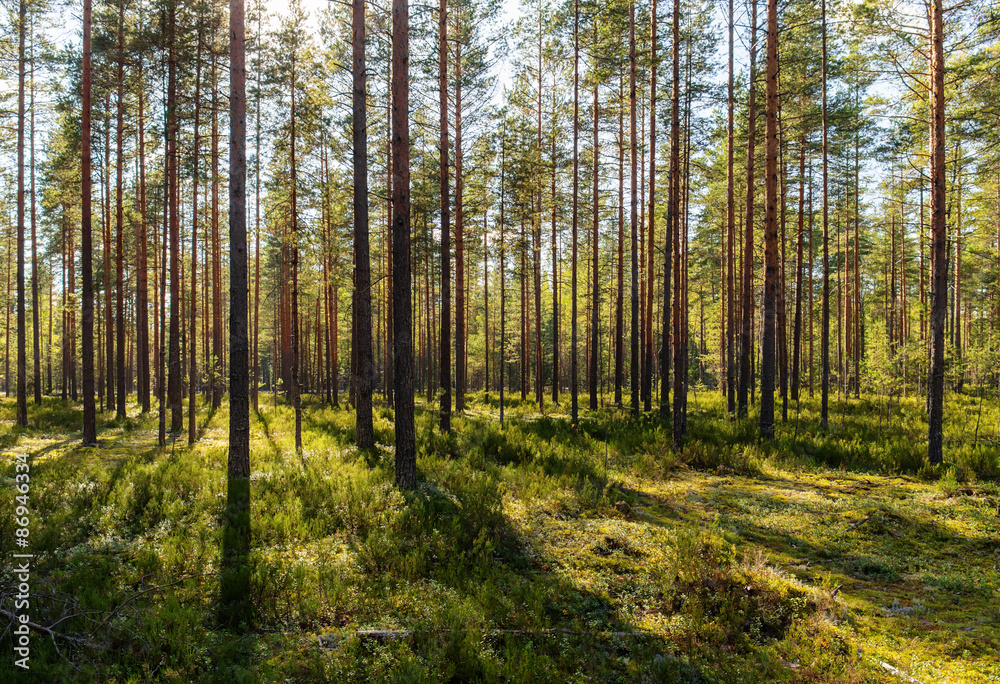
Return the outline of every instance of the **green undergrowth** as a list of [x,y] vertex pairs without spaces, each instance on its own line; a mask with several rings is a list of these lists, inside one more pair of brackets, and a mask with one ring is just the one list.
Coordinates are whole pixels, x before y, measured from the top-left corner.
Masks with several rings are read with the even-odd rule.
[[[13,609],[14,453],[31,452],[32,619],[61,635],[31,634],[31,677],[0,658],[0,680],[27,681],[33,676],[79,681],[277,681],[886,682],[884,663],[924,682],[978,682],[1000,677],[997,562],[1000,558],[997,432],[1000,415],[995,398],[958,397],[949,402],[946,464],[932,469],[924,460],[926,426],[916,399],[867,397],[832,403],[829,431],[819,431],[817,401],[792,404],[772,443],[757,440],[755,418],[730,422],[722,397],[692,391],[685,448],[673,450],[669,423],[613,407],[585,413],[572,425],[562,407],[513,401],[500,427],[496,396],[472,395],[449,435],[438,432],[433,407],[417,403],[419,488],[406,493],[393,486],[392,408],[375,405],[376,448],[355,449],[353,412],[306,398],[302,454],[295,454],[292,409],[262,397],[260,413],[252,416],[251,548],[241,556],[250,588],[251,624],[228,621],[220,603],[220,573],[226,513],[227,411],[199,408],[197,442],[189,449],[186,436],[156,448],[156,415],[100,423],[100,448],[79,449],[79,407],[50,399],[31,410],[32,428],[1,428],[0,554],[3,559],[0,608]],[[13,418],[13,402],[2,401],[0,419]],[[0,651],[12,653],[9,630]]]

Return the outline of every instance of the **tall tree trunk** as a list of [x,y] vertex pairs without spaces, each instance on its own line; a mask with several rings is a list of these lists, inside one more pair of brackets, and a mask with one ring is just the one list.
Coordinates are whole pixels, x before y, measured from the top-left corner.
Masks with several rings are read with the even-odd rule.
[[[82,376],[83,408],[83,427],[82,442],[84,446],[97,446],[94,365],[94,314],[91,183],[91,0],[83,0],[82,114],[81,119],[82,191],[81,254],[82,276]],[[71,292],[73,279],[71,274],[70,281]],[[72,253],[69,258],[72,264]]]
[[34,97],[35,93],[34,72],[35,65],[34,56],[34,33],[32,25],[31,36],[31,45],[30,66],[32,74],[30,85],[30,168],[30,195],[32,283],[33,346],[34,396],[34,403],[40,406],[42,393],[41,354],[40,306],[38,290],[37,229],[35,167],[35,118]]
[[822,154],[823,176],[823,263],[821,330],[821,409],[820,424],[822,429],[826,429],[828,425],[829,383],[830,361],[829,357],[830,313],[830,293],[829,234],[828,167],[828,118],[827,95],[827,69],[828,65],[826,19],[826,0],[822,0],[821,8],[822,36]]
[[326,334],[320,344],[325,344],[327,364],[325,371],[326,382],[320,386],[320,390],[325,402],[332,405],[332,385],[331,380],[333,373],[332,361],[333,357],[332,347],[333,323],[331,295],[332,263],[333,255],[330,187],[327,140],[324,133],[322,140],[321,162],[322,186],[322,210],[321,214],[322,236],[322,270],[320,291],[323,302],[323,313],[326,323]]
[[812,154],[809,154],[808,165],[808,205],[807,214],[809,218],[807,233],[809,237],[807,279],[809,335],[809,351],[808,370],[810,399],[814,396],[814,370],[815,366],[814,359],[814,281],[813,274],[815,261],[814,244],[814,232]]
[[5,369],[4,392],[6,397],[10,397],[11,391],[10,358],[11,332],[11,325],[10,321],[12,308],[9,304],[12,298],[17,296],[11,294],[11,283],[14,278],[13,273],[16,267],[13,255],[16,249],[14,243],[15,237],[8,228],[6,251],[6,273],[5,296],[7,304],[5,308]]
[[930,138],[931,216],[931,274],[932,299],[930,319],[931,343],[930,372],[928,386],[928,457],[933,466],[943,461],[943,417],[945,322],[947,303],[946,214],[945,159],[945,102],[942,0],[932,0],[930,14],[931,132]]
[[779,186],[778,190],[779,212],[779,242],[780,246],[777,303],[777,332],[776,336],[778,372],[782,402],[782,422],[787,422],[788,418],[789,380],[788,366],[787,283],[787,243],[786,239],[787,201],[787,186],[788,172],[785,155],[786,143],[785,130],[781,115],[781,103],[779,98],[777,109]]
[[299,264],[297,200],[296,117],[296,61],[297,55],[293,54],[291,64],[290,152],[289,156],[290,168],[290,247],[291,299],[290,306],[291,356],[291,381],[290,386],[291,398],[295,416],[295,453],[302,453],[302,431],[301,392],[299,375],[300,369],[300,329],[298,298],[298,268]]
[[742,323],[739,385],[738,390],[738,416],[745,417],[748,411],[748,393],[751,380],[751,365],[753,338],[751,333],[754,313],[752,282],[753,261],[754,175],[756,128],[756,70],[757,0],[751,0],[751,24],[750,71],[748,120],[746,209],[745,214],[746,226],[744,240],[742,283]]
[[631,322],[630,376],[631,404],[632,414],[637,415],[640,409],[640,398],[639,375],[641,361],[639,351],[639,292],[638,231],[637,203],[638,199],[638,157],[637,144],[638,133],[636,117],[636,52],[635,29],[635,1],[631,1],[629,7],[629,74],[631,189],[630,195],[631,297]]
[[[217,59],[212,55],[212,104],[211,139],[212,175],[211,239],[212,243],[212,281],[213,285],[212,308],[213,331],[212,342],[213,365],[212,382],[212,408],[220,408],[224,389],[224,357],[223,334],[225,326],[223,316],[222,258],[220,239],[219,212],[219,164],[218,81],[217,74],[218,70]],[[293,249],[296,248],[295,238],[293,234]],[[294,180],[294,158],[292,175]],[[293,216],[293,226],[296,220]]]
[[530,327],[529,322],[526,276],[526,252],[527,248],[524,217],[520,222],[521,231],[519,248],[520,254],[520,267],[519,271],[520,291],[521,334],[520,345],[520,361],[519,365],[520,375],[520,390],[522,403],[526,400],[527,394],[528,359],[528,349],[530,345]]
[[[860,282],[860,255],[859,244],[860,222],[859,199],[860,192],[859,177],[860,170],[859,159],[859,135],[860,125],[855,130],[854,191],[854,247],[853,256],[855,299],[855,313],[854,346],[855,350],[854,365],[854,386],[855,398],[859,398],[861,381],[860,364],[863,353],[861,342],[862,310],[862,300]],[[921,237],[921,271],[920,275],[921,303],[924,296],[923,285],[923,186],[921,185],[920,231]],[[856,90],[856,106],[860,109]],[[921,324],[923,319],[923,310],[921,306]],[[923,330],[920,335],[923,339]]]
[[[78,400],[77,365],[77,318],[75,309],[68,306],[67,317],[70,333],[67,347],[68,359],[66,366],[69,374],[70,386],[70,397],[74,402]],[[66,228],[68,236],[69,250],[67,254],[68,266],[68,279],[69,301],[75,301],[76,285],[75,259],[72,255],[76,253],[75,237],[72,225],[68,224]],[[81,344],[81,357],[82,355],[82,342]]]
[[731,417],[736,415],[736,359],[735,355],[736,329],[736,284],[734,279],[736,232],[736,203],[735,174],[733,166],[735,151],[733,111],[734,106],[733,79],[733,24],[735,23],[733,11],[733,0],[729,0],[729,65],[727,89],[726,148],[726,293],[726,319],[728,323],[726,330],[726,407]]
[[765,117],[766,130],[765,199],[765,270],[761,378],[760,434],[763,439],[774,439],[774,408],[776,333],[776,310],[779,284],[778,261],[778,124],[777,120],[778,102],[778,39],[777,0],[767,0],[767,41]]
[[[340,389],[339,368],[339,277],[335,277],[331,288],[331,324],[330,328],[331,338],[331,350],[329,355],[331,366],[331,402],[334,407],[339,406],[339,393]],[[335,262],[330,265],[335,272],[337,264]]]
[[201,31],[199,26],[196,55],[195,96],[195,107],[193,139],[192,168],[193,191],[191,253],[191,321],[188,402],[188,442],[193,446],[196,436],[196,401],[198,378],[197,348],[198,344],[197,325],[198,297],[197,299],[198,227],[199,172],[200,132],[201,59],[202,39]]
[[372,409],[373,360],[371,326],[371,276],[369,234],[367,127],[366,33],[365,0],[352,0],[353,123],[352,128],[354,154],[353,171],[354,248],[356,261],[354,303],[357,319],[357,348],[359,372],[356,408],[356,443],[359,448],[369,449],[375,446]]
[[[599,304],[600,300],[599,267],[599,150],[599,113],[598,86],[595,80],[593,87],[593,167],[592,180],[593,184],[592,197],[593,207],[591,243],[592,253],[591,308],[590,325],[591,331],[590,354],[588,376],[590,400],[589,407],[595,411],[598,407],[599,332],[600,314]],[[596,20],[594,29],[596,45]]]
[[428,405],[433,401],[433,391],[439,381],[434,377],[435,364],[435,356],[438,352],[437,340],[436,305],[437,299],[433,277],[433,270],[434,264],[431,252],[432,240],[428,224],[428,212],[424,211],[423,215],[425,246],[424,252],[425,336],[426,346],[424,350],[424,356],[426,360],[425,387]]
[[168,361],[167,314],[167,287],[169,228],[169,219],[170,175],[169,171],[170,165],[166,142],[166,131],[164,131],[165,160],[163,195],[163,223],[160,232],[161,237],[158,254],[159,279],[158,311],[156,315],[157,327],[157,384],[158,406],[158,444],[162,447],[166,445],[167,382],[166,367]]
[[483,276],[484,298],[484,332],[483,336],[484,342],[484,395],[485,403],[489,406],[490,375],[489,370],[490,366],[489,361],[490,357],[489,300],[489,270],[488,265],[489,261],[487,217],[489,212],[484,212],[483,239]]
[[692,101],[693,93],[691,88],[686,86],[692,82],[692,43],[688,40],[687,47],[685,75],[686,93],[684,115],[684,128],[685,136],[683,156],[683,170],[681,174],[683,185],[682,197],[683,209],[681,214],[682,238],[681,244],[683,260],[677,267],[682,268],[681,312],[683,333],[680,339],[682,343],[683,363],[681,410],[681,421],[682,435],[687,433],[687,410],[689,381],[690,331],[689,320],[690,316],[689,297],[689,239],[688,235],[690,196],[690,183]]
[[315,324],[315,364],[311,387],[321,398],[323,397],[325,369],[323,363],[323,316],[321,308],[323,300],[323,296],[320,291],[316,297]]
[[125,59],[124,30],[124,1],[119,6],[118,28],[117,101],[116,144],[116,324],[117,331],[116,344],[116,383],[118,388],[116,410],[116,417],[123,420],[126,416],[126,374],[125,341],[124,235],[123,176],[124,159],[123,150],[124,116],[124,63]]
[[16,425],[28,426],[27,408],[26,318],[25,313],[26,301],[24,263],[25,259],[24,247],[25,241],[25,188],[24,167],[25,127],[26,73],[26,50],[27,4],[26,0],[22,0],[19,4],[18,40],[19,44],[18,71],[19,69],[18,102],[19,117],[18,122],[17,156],[18,160],[17,187],[17,396]]
[[229,226],[230,248],[230,379],[230,409],[227,500],[227,527],[224,538],[222,596],[223,616],[231,624],[252,623],[253,611],[249,595],[249,577],[245,568],[246,557],[250,550],[250,508],[249,369],[246,207],[246,160],[245,33],[243,0],[230,0],[230,121]]
[[555,116],[555,104],[553,101],[553,128],[551,136],[551,150],[550,154],[551,172],[550,191],[551,205],[552,280],[552,343],[553,347],[552,366],[552,402],[557,405],[559,401],[560,381],[560,288],[557,229],[556,175],[557,171],[556,140],[557,136]]
[[623,75],[620,73],[619,86],[618,167],[618,216],[616,293],[615,314],[615,406],[622,408],[622,390],[624,366],[624,244],[624,161],[625,153],[624,130],[624,98]]
[[60,268],[62,289],[60,298],[61,302],[61,360],[61,399],[66,402],[68,394],[68,384],[70,373],[70,335],[69,337],[71,311],[70,306],[68,274],[69,266],[68,262],[69,240],[70,240],[68,222],[64,211],[60,219],[60,228],[62,241],[60,247]]
[[54,307],[53,292],[54,288],[55,270],[54,260],[50,255],[49,266],[48,293],[48,331],[46,349],[47,375],[47,391],[50,396],[54,393],[53,378],[52,355],[53,355]]
[[440,353],[440,428],[442,432],[450,432],[451,407],[452,403],[451,388],[451,291],[449,173],[448,104],[447,55],[447,0],[439,0],[438,15],[438,43],[440,137],[439,148],[439,177],[441,220],[441,308]]
[[170,290],[168,381],[168,396],[171,412],[171,432],[178,435],[183,429],[180,329],[180,265],[178,257],[180,243],[179,228],[179,198],[177,176],[177,143],[178,131],[176,94],[177,66],[175,5],[171,2],[169,36],[167,110],[167,159],[169,182],[168,204],[169,208],[169,256]]
[[[257,12],[258,26],[256,37],[257,45],[257,81],[255,111],[255,156],[254,160],[255,182],[255,243],[254,266],[255,270],[254,285],[254,298],[252,363],[253,369],[251,390],[254,413],[259,413],[260,358],[259,353],[260,313],[260,212],[261,120],[262,99],[260,58],[262,46],[262,12]],[[242,54],[245,69],[245,41]],[[245,145],[245,129],[242,137]],[[243,85],[245,97],[245,74]],[[232,324],[229,332],[232,336]]]
[[954,321],[952,326],[953,332],[953,338],[952,343],[958,368],[954,389],[961,394],[963,388],[964,372],[962,365],[963,350],[962,321],[961,271],[962,267],[962,194],[963,190],[962,173],[961,141],[956,142],[955,195],[955,211],[956,215],[954,248],[955,256],[955,269],[953,283],[953,307]]
[[[891,356],[895,358],[898,345],[898,340],[896,335],[897,329],[897,268],[896,217],[893,212],[890,217],[890,230],[889,243],[890,247],[889,274],[889,302],[887,323],[887,334]],[[895,189],[894,177],[892,169],[890,169],[890,196]]]
[[110,203],[111,199],[110,184],[111,164],[110,89],[106,92],[104,101],[105,123],[104,139],[105,145],[102,181],[103,203],[103,239],[104,293],[105,353],[104,377],[106,381],[106,408],[109,412],[115,405],[115,355],[114,306],[112,282],[112,262],[113,256]]
[[[392,137],[391,133],[392,103],[391,95],[387,98],[386,121],[387,125],[386,148],[386,240],[387,262],[386,284],[387,290],[386,341],[386,367],[387,403],[388,407],[394,407],[394,363],[392,353],[393,346],[394,314],[393,310],[394,294],[394,272],[392,243],[392,214],[393,208],[392,175]],[[391,91],[391,68],[386,90]]]
[[642,394],[644,403],[644,410],[648,412],[652,410],[653,342],[653,320],[654,258],[656,205],[655,198],[656,172],[656,99],[657,75],[657,0],[652,0],[650,26],[651,53],[650,78],[650,122],[649,145],[649,179],[648,246],[646,251],[647,263],[647,295],[645,299],[645,342],[643,356]]
[[499,224],[500,222],[500,247],[499,251],[500,271],[500,338],[498,370],[499,382],[499,394],[500,406],[499,415],[501,428],[504,423],[504,401],[505,389],[504,370],[506,366],[506,313],[505,256],[505,175],[506,121],[504,121],[504,128],[501,134],[501,162],[500,167],[501,183]]
[[144,105],[145,83],[143,79],[142,62],[140,57],[137,68],[138,90],[138,127],[139,179],[139,217],[136,240],[136,269],[137,283],[136,310],[137,383],[137,391],[142,413],[147,413],[151,410],[150,391],[148,298],[148,282],[147,265],[148,261],[145,150],[145,124]]
[[673,243],[675,230],[674,217],[670,209],[675,178],[671,177],[668,181],[668,206],[664,252],[663,290],[661,306],[662,334],[659,353],[660,377],[659,418],[665,421],[670,417],[670,385],[671,349],[671,300],[673,252]]
[[393,334],[394,349],[395,441],[396,455],[395,476],[396,484],[407,489],[416,486],[416,455],[414,423],[413,368],[410,263],[410,193],[409,148],[410,141],[408,120],[409,102],[409,13],[408,0],[393,0],[392,51],[392,102],[393,170],[392,179],[393,215]]
[[[455,336],[456,344],[455,407],[460,413],[465,407],[465,393],[467,381],[467,308],[465,264],[462,150],[462,39],[462,30],[458,27],[455,45],[455,227],[455,271],[456,305]],[[540,335],[538,341],[540,349]]]
[[535,392],[538,409],[542,410],[544,406],[544,371],[542,351],[541,304],[541,225],[540,202],[539,209],[536,213],[537,218],[532,225],[534,293],[535,334],[534,339],[535,373]]
[[573,125],[573,176],[571,268],[572,276],[571,295],[572,299],[571,326],[571,422],[575,425],[578,421],[579,412],[578,401],[578,347],[577,343],[578,307],[578,210],[579,163],[578,152],[579,136],[579,0],[574,0],[574,23],[573,34],[574,38]]
[[[919,262],[920,313],[921,341],[927,340],[927,298],[925,278],[926,271],[924,262],[925,246],[925,217],[924,184],[920,184],[919,200],[920,206],[919,249],[920,253]],[[1000,322],[1000,311],[998,311],[998,322]],[[857,162],[856,163],[856,176],[858,175]],[[857,157],[857,141],[856,143],[856,159]]]
[[675,450],[683,446],[684,431],[683,422],[684,382],[687,368],[685,363],[686,337],[683,330],[683,319],[686,299],[683,295],[683,272],[681,257],[682,230],[680,208],[681,175],[680,162],[680,0],[674,0],[672,22],[672,72],[670,175],[671,179],[670,194],[668,202],[668,232],[672,241],[674,301],[673,305],[674,365],[674,389],[672,427],[672,438]]
[[799,401],[801,359],[803,287],[804,273],[803,263],[804,247],[804,228],[805,170],[805,154],[806,138],[804,129],[800,136],[798,218],[796,250],[796,288],[793,339],[793,356],[791,372],[791,398],[795,401]]

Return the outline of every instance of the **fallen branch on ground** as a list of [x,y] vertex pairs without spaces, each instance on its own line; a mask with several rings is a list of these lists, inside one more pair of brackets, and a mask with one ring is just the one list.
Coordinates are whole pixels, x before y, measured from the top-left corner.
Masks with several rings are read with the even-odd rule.
[[924,684],[923,682],[907,674],[885,662],[880,662],[881,667],[892,674],[912,684]]
[[218,573],[200,573],[200,574],[185,576],[172,582],[161,585],[153,585],[130,596],[111,610],[91,633],[95,634],[105,625],[122,609],[138,598],[148,593],[173,586],[190,579],[194,579],[210,575],[214,575]]
[[867,522],[871,519],[871,515],[870,515],[854,523],[846,528],[845,532],[851,531],[859,527],[863,524]]
[[82,638],[68,635],[57,632],[50,628],[31,621],[25,622],[21,622],[18,616],[11,612],[0,609],[0,616],[8,619],[12,622],[20,624],[24,624],[30,629],[47,635],[53,638],[59,638],[74,644],[78,644],[84,641]]

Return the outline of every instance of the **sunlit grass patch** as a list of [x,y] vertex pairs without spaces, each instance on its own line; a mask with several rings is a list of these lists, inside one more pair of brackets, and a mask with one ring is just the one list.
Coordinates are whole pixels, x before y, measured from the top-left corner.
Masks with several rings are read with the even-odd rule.
[[[998,486],[990,478],[993,399],[984,402],[979,446],[948,445],[945,467],[930,470],[922,459],[918,400],[868,397],[832,406],[830,432],[819,433],[816,401],[790,412],[773,445],[757,441],[755,419],[729,420],[720,396],[701,391],[692,401],[687,446],[674,451],[668,423],[608,407],[571,424],[564,409],[518,402],[498,426],[495,395],[487,407],[474,395],[449,436],[439,433],[434,405],[418,403],[419,488],[405,493],[393,486],[392,409],[376,403],[376,448],[362,452],[354,446],[354,412],[306,400],[302,454],[294,453],[294,415],[287,403],[264,401],[251,419],[251,588],[258,629],[243,637],[218,627],[216,608],[226,486],[228,405],[212,413],[199,404],[197,442],[189,449],[186,433],[157,448],[155,413],[118,423],[102,415],[100,449],[80,449],[75,423],[79,408],[43,405],[52,431],[11,432],[17,448],[32,451],[33,550],[37,551],[38,617],[49,624],[71,609],[60,631],[95,635],[88,644],[66,649],[79,674],[43,639],[36,639],[38,663],[56,678],[146,680],[454,681],[886,681],[882,661],[927,681],[979,681],[998,675]],[[11,552],[12,499],[0,499],[0,552]],[[9,483],[14,473],[11,458],[0,459],[0,482]],[[399,635],[366,637],[364,629]]]

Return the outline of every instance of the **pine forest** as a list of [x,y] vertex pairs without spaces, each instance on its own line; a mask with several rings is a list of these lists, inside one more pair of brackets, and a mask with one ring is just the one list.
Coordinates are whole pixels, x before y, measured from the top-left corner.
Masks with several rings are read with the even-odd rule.
[[1000,7],[996,0],[390,0],[1,0],[0,46],[0,680],[7,682],[987,682],[1000,680]]

